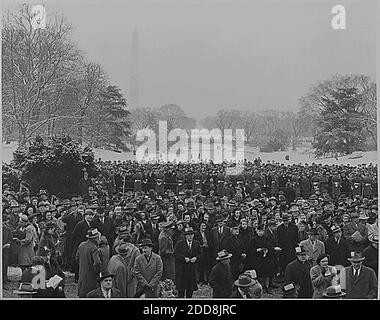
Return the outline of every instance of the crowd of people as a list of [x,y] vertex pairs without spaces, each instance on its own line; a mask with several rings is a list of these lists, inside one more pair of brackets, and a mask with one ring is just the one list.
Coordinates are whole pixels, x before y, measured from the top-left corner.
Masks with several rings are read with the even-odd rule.
[[[3,184],[3,282],[8,281],[8,266],[20,267],[22,271],[19,293],[33,292],[33,297],[65,297],[65,280],[68,272],[74,273],[78,288],[77,295],[82,298],[146,298],[171,297],[190,298],[202,286],[211,286],[213,298],[261,298],[264,292],[269,295],[280,288],[284,298],[377,298],[378,256],[378,228],[377,165],[287,165],[255,159],[254,163],[245,161],[233,170],[225,163],[150,163],[97,161],[99,172],[96,177],[89,177],[86,171],[79,181],[80,193],[66,199],[43,190],[32,196],[27,189],[16,192],[8,184]],[[37,289],[28,285],[43,267],[46,272],[47,285]],[[48,281],[53,278],[59,281]]]

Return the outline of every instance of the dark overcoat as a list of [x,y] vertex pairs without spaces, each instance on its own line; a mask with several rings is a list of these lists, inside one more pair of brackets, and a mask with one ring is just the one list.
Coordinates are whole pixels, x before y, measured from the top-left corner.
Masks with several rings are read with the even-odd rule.
[[[201,249],[199,241],[193,239],[191,249],[189,247],[186,241],[182,240],[182,241],[177,242],[175,249],[176,269],[176,285],[177,289],[181,291],[185,290],[192,291],[197,291],[197,269],[201,254]],[[196,263],[185,262],[185,257],[191,258],[196,257]]]
[[232,293],[232,289],[233,283],[232,278],[231,269],[229,265],[225,265],[219,262],[212,269],[210,273],[209,280],[210,285],[213,289],[213,298],[229,298]]
[[312,283],[310,273],[311,264],[307,261],[304,263],[302,263],[297,259],[287,265],[285,272],[285,282],[294,282],[292,283],[297,284],[301,287],[298,292],[298,298],[311,298],[313,293]]

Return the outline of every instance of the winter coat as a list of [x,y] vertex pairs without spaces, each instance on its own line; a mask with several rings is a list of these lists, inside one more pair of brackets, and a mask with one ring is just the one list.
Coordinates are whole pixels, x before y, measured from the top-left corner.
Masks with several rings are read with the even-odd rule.
[[159,237],[159,254],[161,257],[163,265],[163,272],[162,279],[164,280],[168,278],[173,280],[174,282],[175,278],[175,268],[174,247],[173,242],[171,237],[167,232],[163,230],[160,234]]
[[359,276],[355,279],[352,266],[347,267],[342,270],[340,274],[340,283],[342,287],[346,293],[346,298],[351,299],[376,299],[377,297],[378,285],[377,278],[375,273],[372,269],[362,265],[361,270]]
[[328,266],[328,270],[330,271],[330,275],[326,276],[325,277],[322,273],[322,269],[320,265],[316,265],[310,269],[310,275],[313,287],[313,294],[312,298],[314,299],[318,299],[323,297],[323,295],[326,291],[327,287],[331,286],[332,284],[332,280],[334,276],[331,271],[333,271],[332,266]]
[[346,259],[349,258],[349,251],[348,244],[346,240],[342,238],[340,239],[339,244],[336,241],[334,237],[331,237],[327,239],[325,247],[326,251],[326,253],[330,256],[329,263],[334,266],[337,265],[348,266],[350,262]]
[[93,241],[89,239],[88,240],[80,244],[76,253],[76,260],[78,261],[79,265],[78,290],[78,295],[81,299],[87,297],[87,293],[97,288],[98,284],[98,279],[100,272],[105,270],[101,270],[102,265],[97,245]]
[[297,284],[301,287],[298,292],[298,298],[311,298],[313,291],[311,279],[310,274],[310,264],[307,260],[304,264],[297,259],[287,265],[285,272],[285,282],[294,282],[292,283]]
[[113,256],[112,256],[109,262],[108,267],[108,272],[115,275],[113,279],[113,283],[112,284],[113,288],[119,289],[121,293],[121,297],[124,298],[128,297],[127,294],[127,285],[128,271],[126,263],[123,257],[118,254]]
[[[160,256],[152,252],[152,256],[148,262],[144,254],[140,254],[135,260],[134,269],[138,282],[137,287],[137,292],[141,290],[145,292],[146,296],[151,298],[153,297],[157,297],[158,284],[162,277],[163,271],[163,265],[162,260]],[[147,283],[151,285],[153,289],[151,291],[146,287]]]
[[28,265],[32,265],[32,260],[35,255],[34,248],[35,242],[34,244],[36,234],[35,232],[35,228],[30,224],[28,224],[28,225],[19,229],[21,232],[25,233],[25,238],[19,241],[18,252],[18,264],[22,266]]
[[320,255],[325,253],[325,245],[322,241],[318,240],[315,240],[314,248],[310,239],[305,240],[300,242],[300,246],[304,248],[307,254],[308,258],[312,264],[312,266],[318,265],[317,264],[316,260]]
[[209,278],[209,282],[213,290],[213,298],[229,298],[232,293],[233,280],[232,279],[231,269],[229,265],[225,265],[219,262],[211,270]]
[[[199,241],[193,239],[192,244],[190,249],[186,240],[180,241],[177,244],[175,248],[176,270],[176,285],[177,289],[181,291],[185,290],[190,291],[195,291],[198,289],[197,284],[197,269],[201,254],[201,249]],[[185,261],[185,257],[191,258],[196,257],[196,262],[194,263]]]

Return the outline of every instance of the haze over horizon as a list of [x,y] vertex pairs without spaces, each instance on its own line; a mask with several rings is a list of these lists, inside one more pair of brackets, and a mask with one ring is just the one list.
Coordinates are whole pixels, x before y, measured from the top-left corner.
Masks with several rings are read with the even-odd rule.
[[[325,80],[336,74],[364,74],[376,81],[376,1],[370,1],[265,1],[212,1],[186,0],[104,1],[94,0],[80,1],[44,0],[47,18],[55,13],[63,14],[74,27],[72,38],[85,53],[90,61],[102,64],[109,76],[111,84],[119,86],[129,101],[131,45],[133,29],[137,28],[139,36],[140,87],[140,107],[158,107],[164,104],[178,104],[189,116],[199,119],[216,113],[218,109],[236,108],[246,110],[261,110],[266,108],[284,110],[295,110],[299,108],[298,99],[305,94],[313,83]],[[334,30],[331,26],[331,8],[337,4],[345,5],[347,30]]]

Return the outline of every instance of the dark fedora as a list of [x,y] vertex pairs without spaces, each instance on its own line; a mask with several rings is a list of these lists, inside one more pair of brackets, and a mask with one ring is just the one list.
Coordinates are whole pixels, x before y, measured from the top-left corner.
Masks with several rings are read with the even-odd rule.
[[218,215],[220,214],[216,215],[215,220],[215,222],[224,221],[223,217],[221,216],[223,215]]
[[100,273],[99,279],[98,277],[98,282],[102,282],[104,279],[109,278],[109,277],[114,278],[115,275],[111,273],[108,272],[108,271],[104,271],[106,272]]
[[237,287],[249,287],[255,284],[256,282],[249,276],[245,274],[240,274],[238,278],[234,283]]
[[184,236],[185,235],[195,234],[195,232],[192,227],[187,227],[189,228],[185,228],[184,232]]
[[350,257],[348,259],[349,261],[354,262],[359,262],[365,260],[365,257],[362,257],[362,256],[361,252],[356,252],[352,251],[351,253],[350,251]]
[[312,235],[318,235],[317,229],[313,228],[312,228],[306,232],[309,234]]
[[129,229],[127,225],[122,225],[118,227],[116,227],[115,232],[117,235],[125,233],[128,233],[129,231]]
[[96,228],[92,228],[94,229],[89,229],[87,232],[87,233],[86,237],[90,239],[99,237],[100,233]]
[[153,247],[153,243],[152,243],[151,239],[147,238],[145,239],[143,239],[140,245],[142,247],[146,246]]
[[128,247],[126,243],[122,243],[116,247],[115,250],[118,254],[123,255],[127,254],[129,251],[128,252]]

